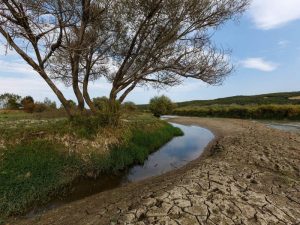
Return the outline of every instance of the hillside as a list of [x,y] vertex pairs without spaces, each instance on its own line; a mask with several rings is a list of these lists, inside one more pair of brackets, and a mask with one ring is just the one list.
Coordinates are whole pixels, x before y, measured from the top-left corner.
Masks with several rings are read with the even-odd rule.
[[284,93],[274,93],[258,95],[250,96],[237,96],[222,98],[211,100],[197,100],[182,102],[177,103],[178,107],[195,106],[200,106],[221,105],[229,105],[233,104],[242,105],[251,105],[255,104],[259,105],[276,104],[300,104],[300,92],[286,92]]

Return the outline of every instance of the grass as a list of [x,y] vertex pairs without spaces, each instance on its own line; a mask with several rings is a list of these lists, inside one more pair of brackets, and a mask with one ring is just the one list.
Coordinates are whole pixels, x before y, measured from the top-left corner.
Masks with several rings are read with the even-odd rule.
[[[73,181],[81,176],[85,176],[90,171],[92,171],[100,176],[105,173],[114,173],[118,171],[123,170],[134,164],[143,163],[150,153],[157,149],[175,136],[183,135],[181,130],[170,125],[151,116],[144,114],[136,114],[133,116],[127,116],[123,124],[122,141],[118,144],[111,145],[106,153],[100,152],[93,152],[88,159],[81,157],[80,152],[69,154],[63,145],[49,140],[45,137],[33,137],[29,135],[18,144],[11,143],[5,150],[0,150],[0,217],[23,214],[32,207],[44,204],[54,198],[68,192]],[[58,121],[46,123],[42,125],[34,123],[29,125],[24,129],[19,126],[10,128],[8,133],[3,136],[13,135],[13,138],[20,138],[28,132],[36,131],[53,132],[71,132],[71,129],[79,125],[69,125],[62,131],[56,129],[62,129],[68,123],[63,119]],[[89,128],[93,123],[87,125],[84,130]],[[78,134],[79,140],[82,134]]]
[[176,115],[187,116],[212,117],[236,118],[247,119],[271,119],[280,120],[284,119],[295,120],[300,120],[300,105],[251,105],[245,106],[237,105],[223,106],[217,106],[195,107],[186,107],[178,108],[172,113]]
[[178,128],[176,128],[164,122],[164,124],[161,128],[150,131],[147,131],[143,129],[135,129],[126,144],[120,146],[116,146],[112,148],[109,154],[105,155],[94,155],[91,159],[92,164],[92,168],[96,168],[98,172],[105,173],[115,172],[123,169],[131,165],[136,164],[141,164],[147,159],[148,155],[156,150],[161,146],[170,140],[175,136],[183,135],[182,131]]
[[59,151],[59,146],[54,145],[46,141],[35,141],[27,145],[20,145],[8,148],[4,152],[0,164],[0,211],[2,215],[7,216],[13,214],[19,214],[38,204],[44,203],[48,201],[59,192],[63,191],[66,186],[78,175],[79,161],[75,156],[68,156]]
[[63,109],[51,110],[47,110],[43,112],[39,113],[27,113],[21,110],[6,110],[0,109],[0,122],[10,121],[23,120],[36,120],[47,119],[62,118],[66,117],[66,114],[64,110]]

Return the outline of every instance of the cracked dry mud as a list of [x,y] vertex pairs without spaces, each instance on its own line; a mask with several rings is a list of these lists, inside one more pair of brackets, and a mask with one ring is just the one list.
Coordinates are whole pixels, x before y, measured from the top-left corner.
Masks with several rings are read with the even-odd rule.
[[47,225],[59,224],[68,225],[135,224],[140,225],[151,224],[182,225],[207,224],[300,224],[300,134],[284,132],[268,128],[264,125],[250,121],[226,119],[177,118],[173,122],[203,126],[212,130],[216,135],[216,140],[208,147],[203,156],[184,167],[161,176],[140,182],[134,183],[109,191],[98,194],[47,212],[39,217],[13,221],[12,224],[31,224]]

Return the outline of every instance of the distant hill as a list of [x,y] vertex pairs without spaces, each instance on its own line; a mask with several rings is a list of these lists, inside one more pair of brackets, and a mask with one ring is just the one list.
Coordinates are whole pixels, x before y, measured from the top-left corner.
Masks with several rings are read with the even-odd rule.
[[237,96],[222,98],[211,100],[197,100],[182,102],[177,103],[178,107],[193,106],[200,106],[221,105],[230,105],[234,104],[241,105],[257,105],[278,104],[300,104],[300,92],[284,92],[282,93],[274,93],[258,95],[250,96]]
[[[280,104],[280,105],[287,104],[300,104],[300,91],[298,92],[292,92],[274,93],[258,95],[248,96],[237,96],[222,98],[220,98],[212,100],[195,100],[191,101],[179,102],[177,104],[178,107],[195,106],[200,106],[223,105],[231,105],[235,104],[240,105],[257,105]],[[144,104],[145,105],[140,105],[138,106],[142,109],[146,109],[148,105]]]

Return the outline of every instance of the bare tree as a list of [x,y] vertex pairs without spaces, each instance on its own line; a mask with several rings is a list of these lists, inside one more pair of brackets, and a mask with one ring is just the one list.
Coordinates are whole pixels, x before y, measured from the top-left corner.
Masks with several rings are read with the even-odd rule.
[[248,3],[248,0],[115,0],[111,6],[112,24],[116,26],[113,30],[118,30],[120,38],[113,44],[110,54],[115,66],[118,68],[116,72],[109,74],[108,78],[112,85],[110,96],[110,100],[119,100],[121,103],[131,91],[138,85],[151,85],[157,88],[176,85],[181,83],[183,78],[192,78],[199,79],[210,84],[214,84],[218,83],[228,74],[232,71],[232,67],[228,61],[225,52],[219,50],[211,44],[210,35],[211,30],[218,27],[227,20],[243,12]]

